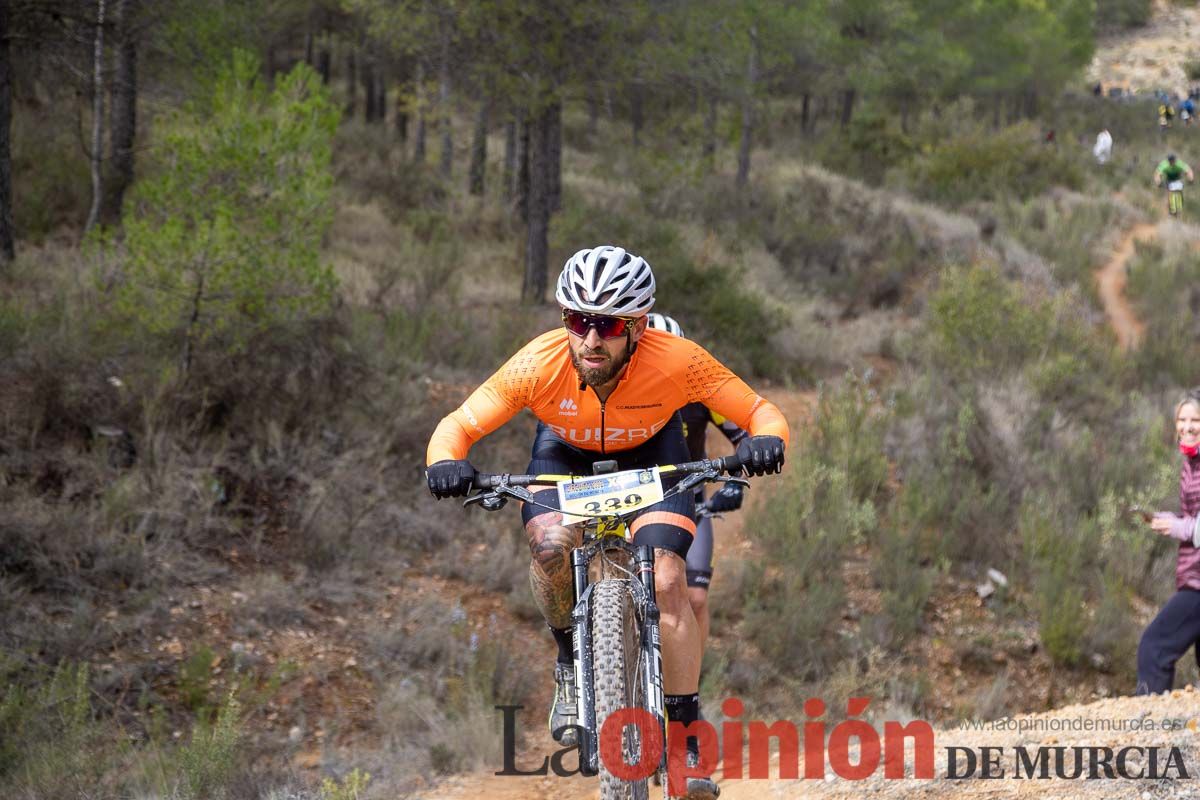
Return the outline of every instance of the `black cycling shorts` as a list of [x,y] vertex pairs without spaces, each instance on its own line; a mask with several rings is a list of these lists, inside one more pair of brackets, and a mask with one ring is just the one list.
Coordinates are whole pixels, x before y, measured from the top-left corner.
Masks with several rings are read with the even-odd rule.
[[[663,429],[641,446],[609,455],[581,449],[561,439],[540,421],[532,447],[531,460],[526,470],[527,474],[560,474],[593,475],[593,462],[616,459],[620,471],[661,465],[683,463],[690,460],[680,418],[677,412]],[[640,510],[632,516],[633,543],[669,550],[686,559],[695,530],[693,493],[683,492]],[[535,492],[534,496],[540,505],[525,504],[521,513],[524,523],[545,512],[544,506],[558,507],[557,490],[545,489]],[[683,476],[663,476],[664,489],[670,488],[681,480]]]

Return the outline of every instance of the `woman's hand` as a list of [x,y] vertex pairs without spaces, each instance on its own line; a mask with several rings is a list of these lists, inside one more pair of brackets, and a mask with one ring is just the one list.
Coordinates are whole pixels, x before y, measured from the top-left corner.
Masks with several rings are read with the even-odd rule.
[[1165,512],[1160,512],[1155,514],[1150,523],[1150,527],[1159,533],[1180,541],[1191,542],[1193,541],[1196,524],[1196,518],[1191,516],[1179,516]]

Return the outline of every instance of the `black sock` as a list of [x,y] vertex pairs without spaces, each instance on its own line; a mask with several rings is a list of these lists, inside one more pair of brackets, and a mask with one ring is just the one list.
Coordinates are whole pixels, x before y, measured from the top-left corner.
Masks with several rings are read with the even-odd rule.
[[559,629],[552,626],[548,626],[555,640],[558,647],[557,663],[565,665],[573,665],[573,635],[571,629]]
[[[665,695],[665,704],[668,716],[670,722],[677,722],[688,725],[697,721],[699,717],[699,697],[698,693],[683,695]],[[699,753],[697,738],[689,736],[686,743],[689,751]]]

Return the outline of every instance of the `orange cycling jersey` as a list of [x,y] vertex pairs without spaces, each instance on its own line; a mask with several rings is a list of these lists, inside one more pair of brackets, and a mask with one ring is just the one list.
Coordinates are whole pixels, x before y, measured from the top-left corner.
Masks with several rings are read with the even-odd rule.
[[438,425],[427,448],[427,463],[466,458],[470,447],[527,407],[560,438],[582,449],[602,453],[626,451],[647,441],[666,425],[677,410],[691,402],[699,402],[756,435],[776,435],[788,441],[788,425],[781,412],[695,342],[654,329],[646,329],[615,389],[602,404],[594,391],[582,385],[571,360],[567,331],[558,329],[543,334],[526,345]]

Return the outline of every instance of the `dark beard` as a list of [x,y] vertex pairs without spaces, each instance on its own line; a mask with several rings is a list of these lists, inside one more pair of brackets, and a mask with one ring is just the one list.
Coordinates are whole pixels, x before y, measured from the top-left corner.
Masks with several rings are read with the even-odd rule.
[[[598,368],[589,368],[584,366],[581,359],[581,353],[571,352],[571,359],[574,367],[581,381],[587,385],[596,388],[600,387],[610,382],[617,375],[627,362],[629,357],[628,347],[619,358],[610,360],[605,366]],[[590,354],[596,351],[587,351],[582,354]]]

